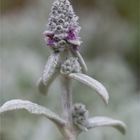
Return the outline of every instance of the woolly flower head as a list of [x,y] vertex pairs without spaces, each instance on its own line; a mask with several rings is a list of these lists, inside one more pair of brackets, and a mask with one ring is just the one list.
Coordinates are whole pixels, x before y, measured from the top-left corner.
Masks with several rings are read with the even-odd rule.
[[61,71],[60,69],[61,74],[67,75],[71,73],[80,73],[81,72],[81,68],[79,63],[77,59],[78,58],[70,57],[69,59],[65,60],[63,64],[61,66]]
[[75,14],[73,10],[72,6],[68,0],[55,0],[52,7],[49,20],[47,25],[47,29],[44,33],[45,37],[45,40],[48,46],[49,46],[55,51],[59,52],[64,50],[68,48],[77,49],[78,47],[81,43],[79,35],[80,30],[81,26],[80,28],[78,21],[78,17]]

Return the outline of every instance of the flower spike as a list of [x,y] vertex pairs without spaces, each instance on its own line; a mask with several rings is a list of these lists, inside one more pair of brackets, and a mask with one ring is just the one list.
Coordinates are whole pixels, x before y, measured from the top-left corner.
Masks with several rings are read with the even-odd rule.
[[[78,17],[76,16],[70,3],[68,0],[55,0],[55,2],[53,4],[52,9],[50,15],[49,21],[47,25],[47,29],[44,33],[46,43],[49,47],[55,51],[64,51],[64,50],[69,48],[69,43],[71,48],[73,48],[74,44],[77,49],[78,45],[79,47],[81,43],[80,39],[79,34],[81,28],[79,25],[78,21]],[[63,41],[63,45],[62,43]]]

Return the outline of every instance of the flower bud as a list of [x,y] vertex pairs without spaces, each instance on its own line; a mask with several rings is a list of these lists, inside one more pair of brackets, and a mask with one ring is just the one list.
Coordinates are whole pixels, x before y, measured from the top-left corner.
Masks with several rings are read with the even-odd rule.
[[61,66],[61,71],[60,69],[61,74],[67,75],[71,73],[77,73],[81,72],[81,68],[79,63],[77,59],[78,58],[71,57],[65,61]]
[[89,122],[88,121],[89,115],[88,111],[85,106],[86,105],[84,105],[80,103],[77,103],[73,105],[72,112],[72,116],[73,122],[80,130],[87,131],[88,130],[87,127],[89,126]]

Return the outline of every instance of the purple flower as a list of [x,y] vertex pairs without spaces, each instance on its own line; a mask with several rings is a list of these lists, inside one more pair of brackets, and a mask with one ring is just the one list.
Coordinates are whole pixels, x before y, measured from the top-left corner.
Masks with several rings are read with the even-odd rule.
[[75,34],[74,29],[70,29],[68,33],[68,39],[71,40],[75,40],[76,39],[76,35]]
[[44,31],[43,34],[45,37],[53,37],[54,35],[54,33],[50,31]]
[[72,49],[76,51],[77,50],[79,50],[78,46],[76,45],[72,45]]
[[56,42],[52,39],[54,38],[48,37],[47,40],[47,45],[49,46],[53,46],[55,43]]
[[[61,51],[61,52],[70,47],[74,50],[76,50],[78,46],[80,46],[81,43],[79,35],[80,29],[80,27],[78,21],[78,17],[76,16],[72,6],[69,1],[70,0],[55,0],[55,2],[53,4],[52,9],[51,11],[49,20],[47,25],[47,29],[44,33],[45,39],[47,45],[51,46],[51,49],[55,50],[53,51],[57,50]],[[64,41],[66,42],[65,45],[60,45],[61,43],[59,42]]]

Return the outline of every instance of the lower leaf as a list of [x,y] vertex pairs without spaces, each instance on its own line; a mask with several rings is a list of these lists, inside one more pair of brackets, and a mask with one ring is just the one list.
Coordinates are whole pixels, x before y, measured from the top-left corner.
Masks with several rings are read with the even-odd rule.
[[56,124],[60,126],[65,124],[65,120],[61,119],[57,114],[46,108],[37,104],[33,103],[32,102],[23,100],[15,99],[16,100],[11,100],[6,102],[5,104],[0,107],[0,114],[1,114],[5,112],[11,111],[24,109],[28,111],[29,113],[38,115],[42,115],[54,122]]
[[126,126],[122,121],[111,119],[113,118],[103,117],[93,117],[95,118],[91,118],[88,120],[89,124],[88,129],[96,128],[97,127],[110,126],[115,128],[121,132],[123,134],[127,133],[126,132]]

